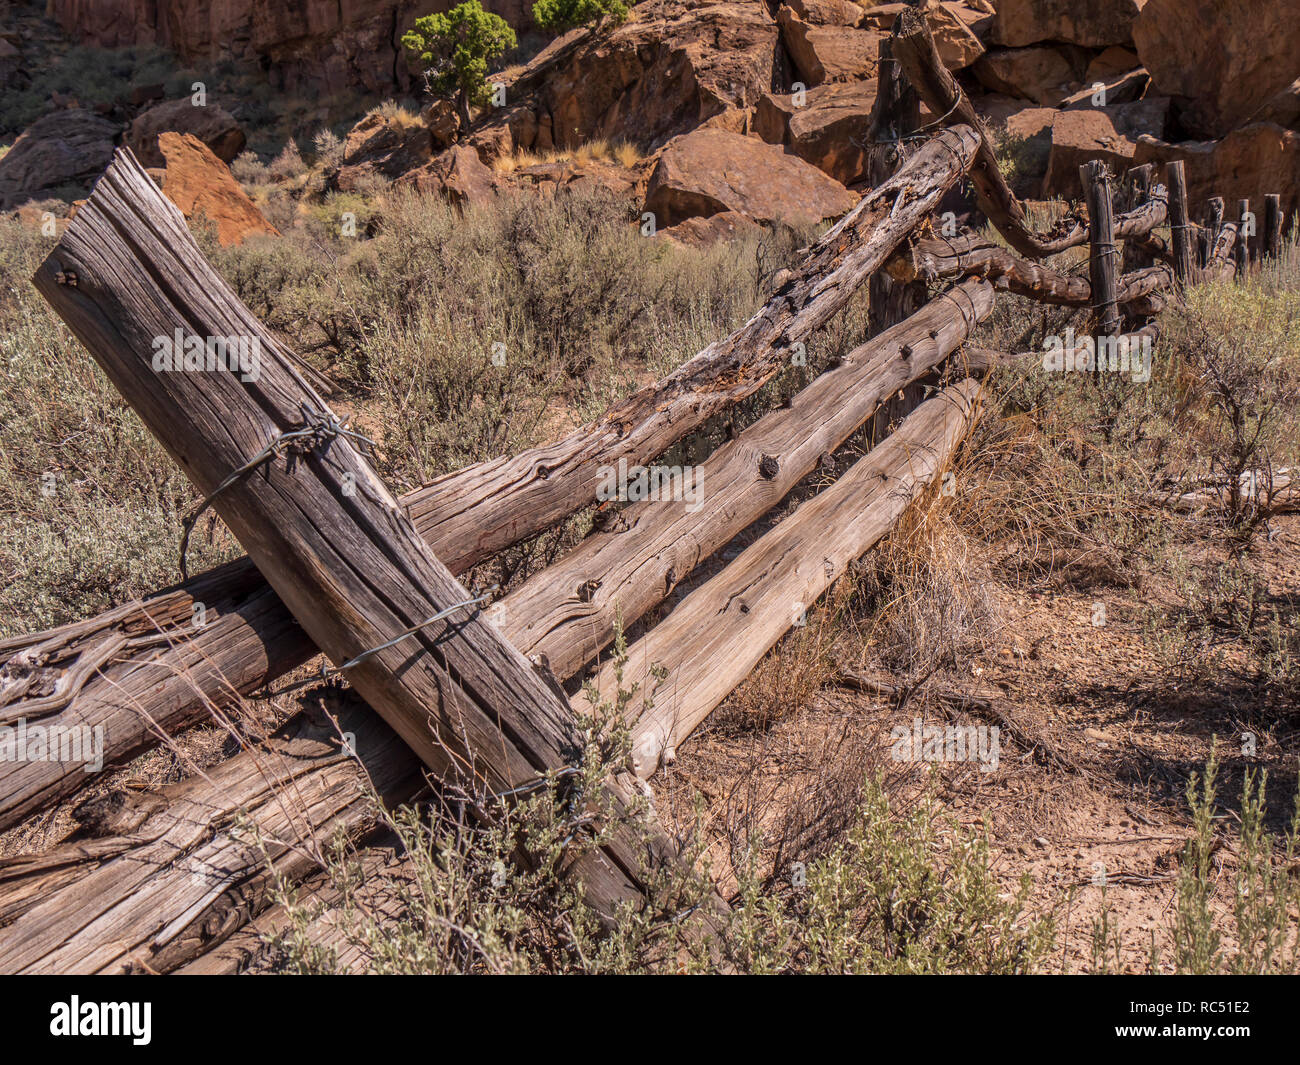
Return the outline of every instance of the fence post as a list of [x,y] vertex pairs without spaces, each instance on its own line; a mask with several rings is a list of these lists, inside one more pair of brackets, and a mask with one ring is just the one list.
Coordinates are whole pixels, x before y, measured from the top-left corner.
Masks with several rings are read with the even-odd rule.
[[1103,162],[1095,160],[1081,166],[1079,172],[1089,216],[1090,236],[1090,255],[1089,270],[1092,304],[1096,320],[1096,335],[1110,337],[1119,336],[1120,328],[1116,288],[1116,269],[1117,251],[1114,241],[1113,211],[1108,173]]
[[1280,256],[1282,217],[1280,201],[1280,194],[1269,194],[1265,196],[1264,205],[1263,239],[1261,251],[1261,259],[1275,260]]
[[1191,236],[1188,218],[1187,197],[1184,162],[1176,159],[1167,165],[1167,181],[1169,193],[1168,205],[1174,260],[1175,277],[1180,286],[1185,286],[1191,282],[1193,265]]
[[1238,231],[1235,249],[1236,279],[1239,283],[1244,282],[1249,272],[1250,262],[1250,238],[1248,233],[1247,218],[1250,212],[1250,201],[1246,199],[1240,199],[1237,205]]

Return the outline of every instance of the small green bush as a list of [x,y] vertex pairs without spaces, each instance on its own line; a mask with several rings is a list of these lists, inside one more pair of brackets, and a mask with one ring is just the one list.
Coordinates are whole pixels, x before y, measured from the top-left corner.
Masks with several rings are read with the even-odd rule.
[[533,17],[538,26],[551,32],[560,33],[576,27],[590,24],[606,18],[615,23],[620,23],[628,17],[629,7],[620,0],[539,0],[533,7]]

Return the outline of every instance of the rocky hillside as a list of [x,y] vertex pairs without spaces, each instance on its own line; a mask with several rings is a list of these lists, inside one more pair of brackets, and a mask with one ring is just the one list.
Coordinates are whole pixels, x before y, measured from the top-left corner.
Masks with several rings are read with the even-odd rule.
[[[426,4],[374,0],[350,6],[234,0],[52,0],[48,15],[83,46],[169,49],[179,63],[256,71],[273,85],[321,94],[348,88],[377,104],[383,95],[409,93],[410,107],[375,111],[344,134],[340,149],[323,160],[325,193],[367,193],[394,181],[462,203],[519,189],[547,191],[579,181],[603,184],[636,198],[655,225],[694,241],[729,234],[755,223],[821,221],[846,211],[864,179],[879,49],[904,3],[862,4],[846,0],[644,0],[624,23],[573,30],[492,78],[504,88],[505,105],[487,108],[464,130],[449,104],[419,100],[398,39]],[[1289,217],[1300,188],[1300,25],[1281,0],[970,0],[964,3],[921,1],[943,58],[987,119],[1018,192],[1028,198],[1078,197],[1078,164],[1101,157],[1117,171],[1142,163],[1186,159],[1191,201],[1219,194],[1230,203],[1281,189]],[[164,83],[93,100],[54,92],[0,160],[0,210],[75,194],[104,167],[115,145],[127,144],[162,177],[161,133],[178,133],[203,160],[210,178],[172,177],[191,210],[201,201],[221,216],[251,217],[224,169],[245,149],[246,127],[260,120],[237,94],[195,101]],[[16,91],[40,85],[43,47],[24,26],[51,25],[20,5],[10,5],[12,29],[0,31],[0,83]],[[521,31],[530,27],[528,8],[518,0],[489,2]],[[316,111],[317,128],[335,128],[341,116]],[[204,198],[186,187],[207,180],[214,190]],[[619,157],[587,150],[592,144],[619,147]]]

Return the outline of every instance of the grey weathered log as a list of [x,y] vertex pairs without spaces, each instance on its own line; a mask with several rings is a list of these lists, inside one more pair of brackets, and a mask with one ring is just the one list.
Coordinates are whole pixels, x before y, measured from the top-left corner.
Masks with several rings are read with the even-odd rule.
[[892,51],[911,83],[941,124],[961,123],[978,131],[980,143],[970,175],[980,207],[1016,251],[1028,257],[1040,258],[1089,242],[1088,227],[1085,221],[1074,219],[1066,221],[1050,234],[1038,234],[1030,229],[1025,211],[1002,174],[992,142],[977,111],[940,58],[926,19],[918,7],[901,10],[894,22],[892,33]]
[[[1120,222],[1124,215],[1151,200],[1155,166],[1149,163],[1126,171],[1115,206],[1118,213],[1115,220],[1116,239],[1124,239],[1120,231]],[[1152,256],[1143,243],[1126,238],[1120,268],[1121,273],[1127,273],[1153,265]]]
[[[892,39],[883,36],[878,43],[877,89],[871,116],[867,179],[870,186],[878,186],[894,174],[905,161],[907,140],[916,132],[920,119],[919,98],[892,55]],[[870,319],[872,330],[878,333],[909,318],[926,301],[927,289],[922,282],[900,280],[881,269],[869,279]],[[913,410],[922,397],[922,384],[909,385],[898,395],[890,397],[872,419],[869,431],[870,442],[878,442],[888,434],[890,425]]]
[[612,641],[618,622],[627,627],[661,601],[702,562],[770,509],[863,425],[881,402],[940,365],[993,309],[993,288],[985,282],[969,281],[940,295],[907,320],[860,346],[791,399],[788,407],[771,412],[721,447],[695,471],[696,499],[649,499],[624,509],[607,530],[592,535],[569,554],[520,586],[500,603],[503,633],[526,654],[539,654],[560,677],[573,675]]
[[[322,758],[311,748],[273,774],[259,770],[260,749],[246,750],[224,765],[216,783],[200,778],[143,798],[131,838],[99,842],[113,857],[97,865],[64,861],[56,884],[42,867],[21,864],[9,870],[10,889],[0,891],[26,942],[32,919],[22,907],[34,898],[51,897],[49,912],[66,914],[85,909],[86,892],[96,895],[94,936],[62,940],[56,963],[167,969],[189,962],[206,947],[220,943],[267,903],[267,873],[258,850],[222,817],[196,833],[192,811],[197,805],[247,807],[260,826],[258,811],[279,811],[274,791],[293,781],[286,795],[356,796],[362,772],[377,781],[386,802],[407,801],[420,783],[414,757],[376,722],[359,730],[355,707],[340,714],[340,730],[353,733],[361,767],[344,758]],[[971,281],[925,308],[913,322],[872,341],[812,385],[817,404],[805,402],[793,416],[779,409],[744,431],[715,466],[722,488],[711,509],[692,515],[663,502],[645,507],[629,532],[608,538],[594,558],[628,556],[625,568],[645,578],[630,585],[662,599],[668,589],[658,578],[664,564],[687,567],[689,552],[649,554],[650,546],[670,544],[674,535],[686,544],[725,543],[754,516],[776,503],[802,467],[861,422],[871,403],[855,393],[879,393],[940,360],[992,306],[989,285]],[[552,610],[547,635],[562,677],[583,657],[571,651],[589,638],[602,647],[612,637],[615,613],[609,595],[576,624],[554,624],[563,611]],[[299,819],[291,828],[275,825],[276,839],[307,839],[337,829],[356,840],[374,825],[369,807],[358,801],[341,811],[329,806],[292,807]],[[502,629],[518,645],[527,638],[520,626],[532,594],[564,592],[554,566],[507,604]],[[743,484],[726,480],[725,471],[752,473],[753,457],[765,448],[781,456],[780,470],[770,492],[758,485],[758,501],[747,499]],[[295,846],[273,856],[283,876],[291,880],[312,870],[312,848]],[[151,921],[178,911],[192,915],[189,923],[162,937]],[[45,965],[45,955],[0,956],[0,964]],[[286,733],[312,735],[313,725],[301,714],[285,727]],[[135,837],[168,840],[164,853],[181,861],[162,860],[157,847],[139,845]],[[108,956],[94,937],[109,931],[121,950]],[[192,870],[220,867],[219,883],[193,878]],[[234,942],[213,959],[239,956],[242,948]],[[810,440],[800,438],[799,420],[814,429]],[[41,931],[67,935],[62,926],[45,924]],[[642,545],[639,553],[619,549],[628,541]],[[246,782],[227,795],[229,778]],[[658,529],[653,542],[643,533]],[[720,504],[729,498],[738,510]],[[905,340],[914,350],[903,354]]]
[[1280,256],[1281,248],[1282,215],[1280,194],[1266,194],[1264,202],[1263,238],[1261,252],[1261,258],[1276,261]]
[[[1064,273],[1042,264],[1021,258],[1000,245],[972,233],[964,233],[952,238],[930,237],[917,240],[891,258],[885,267],[892,275],[905,279],[920,278],[930,282],[965,277],[976,277],[992,281],[996,287],[1046,303],[1067,306],[1087,306],[1092,302],[1090,280],[1078,275]],[[1116,280],[1116,298],[1122,304],[1172,284],[1172,272],[1166,265],[1145,267]]]
[[167,972],[225,939],[266,906],[278,878],[291,883],[318,870],[336,833],[356,843],[378,827],[370,789],[384,802],[408,801],[424,786],[419,760],[380,718],[354,698],[336,710],[334,722],[299,716],[263,743],[246,747],[240,754],[186,780],[154,792],[112,792],[77,809],[82,837],[45,853],[0,860],[0,972]]
[[1199,263],[1202,268],[1208,267],[1223,224],[1225,209],[1224,198],[1215,195],[1207,200],[1203,213],[1203,223],[1197,234]]
[[[813,247],[810,257],[743,328],[707,348],[673,374],[615,406],[601,418],[557,442],[451,473],[401,499],[420,534],[453,573],[461,573],[499,549],[535,533],[595,498],[599,471],[624,459],[631,465],[651,459],[718,411],[752,393],[785,363],[794,347],[842,307],[960,176],[973,157],[977,140],[972,130],[948,131],[914,156],[895,179],[865,198]],[[73,724],[104,728],[104,762],[113,765],[157,743],[159,732],[173,733],[209,716],[209,703],[227,704],[306,662],[317,650],[247,559],[128,606],[49,632],[0,642],[0,717],[32,720],[54,713],[42,726]],[[0,828],[83,786],[90,778],[82,766],[61,761],[0,762]],[[208,625],[198,630],[190,622],[195,602],[204,603]]]
[[1110,182],[1107,167],[1103,162],[1094,160],[1081,166],[1079,172],[1090,219],[1090,242],[1089,275],[1092,299],[1091,304],[1096,320],[1096,327],[1099,335],[1110,337],[1120,332],[1120,319],[1116,293],[1119,253],[1115,240]]
[[1169,214],[1175,278],[1180,285],[1185,286],[1192,282],[1194,275],[1194,236],[1189,221],[1184,161],[1175,159],[1167,164],[1166,175],[1169,192]]
[[[127,151],[120,151],[33,280],[42,293],[216,510],[313,641],[335,663],[350,663],[346,678],[434,773],[502,793],[569,766],[584,744],[568,705],[509,643],[472,608],[429,622],[471,597],[419,537],[411,522],[346,434],[325,404],[279,352],[277,343],[203,258],[178,212]],[[618,906],[642,898],[644,847],[639,831],[619,825],[609,843],[578,859],[573,868],[596,911],[612,916]],[[186,337],[241,337],[262,354],[254,374],[199,368],[160,373],[155,361],[156,339],[179,332]],[[231,476],[287,433],[307,428],[317,434],[239,476]],[[631,793],[612,780],[606,787],[616,808],[632,805]],[[665,839],[650,857],[653,862],[671,860]],[[26,927],[39,929],[43,919],[29,914]]]
[[613,662],[603,667],[594,684],[602,699],[619,688],[634,691],[624,713],[633,724],[633,763],[638,776],[650,776],[662,759],[671,761],[678,746],[735,687],[790,628],[803,623],[805,613],[849,565],[888,533],[906,508],[946,466],[975,413],[980,385],[968,378],[926,401],[890,436],[826,488],[752,544],[718,574],[691,592],[670,614],[629,647],[620,682]]

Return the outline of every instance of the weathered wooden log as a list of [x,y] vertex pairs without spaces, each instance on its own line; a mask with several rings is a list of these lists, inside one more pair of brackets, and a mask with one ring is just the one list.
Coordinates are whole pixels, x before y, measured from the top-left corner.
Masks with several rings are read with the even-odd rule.
[[803,623],[805,611],[855,560],[888,533],[908,505],[943,470],[974,414],[980,385],[969,378],[923,403],[894,434],[856,463],[835,484],[819,493],[745,550],[720,573],[693,591],[664,619],[629,647],[620,682],[612,664],[602,669],[594,684],[601,697],[621,686],[623,690],[636,689],[624,712],[633,725],[633,762],[637,775],[650,776],[662,759],[672,760],[677,747],[755,666],[788,629]]
[[992,142],[975,108],[940,59],[925,18],[918,7],[901,11],[895,20],[892,33],[892,51],[911,83],[932,112],[939,116],[938,123],[948,125],[960,123],[978,131],[979,148],[970,171],[979,206],[1017,252],[1032,258],[1041,258],[1089,242],[1087,221],[1077,218],[1065,220],[1049,235],[1041,235],[1031,230],[1023,207],[1001,173]]
[[683,471],[671,483],[690,477],[695,490],[683,499],[648,499],[622,511],[609,529],[591,536],[565,557],[524,584],[501,602],[502,633],[526,654],[538,654],[561,677],[573,675],[613,640],[618,622],[627,627],[660,602],[703,561],[774,506],[867,420],[882,401],[941,364],[993,309],[993,289],[985,282],[969,281],[941,295],[908,319],[849,353],[839,365],[811,383],[784,408],[769,413],[693,471]]
[[978,134],[970,127],[956,126],[922,146],[894,177],[872,191],[813,245],[805,258],[760,313],[728,337],[713,344],[662,381],[613,406],[600,419],[552,445],[485,463],[442,479],[412,495],[408,507],[413,519],[430,518],[429,544],[442,556],[440,528],[467,509],[479,511],[480,532],[473,545],[471,561],[483,559],[523,537],[542,530],[593,499],[604,468],[626,459],[630,465],[650,459],[711,416],[757,391],[790,361],[800,345],[845,305],[858,286],[872,275],[970,167],[979,144]]
[[[996,288],[1020,294],[1045,303],[1067,306],[1087,306],[1092,302],[1090,282],[1082,276],[1064,273],[1041,264],[1020,258],[1003,247],[975,234],[965,233],[953,238],[924,237],[893,256],[886,265],[887,270],[901,278],[921,278],[929,282],[965,277],[976,277],[992,281]],[[1152,291],[1172,285],[1172,273],[1168,267],[1161,265],[1141,269],[1116,280],[1116,297],[1120,304],[1141,297]]]
[[358,700],[352,699],[336,713],[337,728],[323,717],[311,722],[300,716],[264,743],[187,780],[152,793],[116,792],[77,808],[83,837],[46,853],[0,860],[0,972],[166,972],[219,942],[264,907],[277,875],[291,882],[315,871],[335,832],[357,841],[377,828],[369,787],[384,801],[406,801],[424,785],[420,763],[394,732]]
[[1115,242],[1111,193],[1107,168],[1103,162],[1094,160],[1081,166],[1079,171],[1090,220],[1090,244],[1089,273],[1092,298],[1091,304],[1096,320],[1098,334],[1109,337],[1117,335],[1120,330],[1120,319],[1116,294],[1119,252]]
[[[565,769],[584,744],[566,701],[470,606],[470,595],[432,554],[332,412],[279,353],[277,343],[201,256],[178,212],[127,151],[119,151],[33,282],[215,508],[316,645],[345,672],[349,681],[434,773],[500,793],[532,784],[541,774]],[[611,917],[619,906],[642,899],[643,863],[671,860],[666,844],[647,853],[640,831],[617,821],[610,841],[576,861],[573,870],[596,910]],[[261,358],[235,371],[202,359],[213,338],[235,338]],[[157,338],[174,337],[199,358],[178,366],[159,363]],[[632,806],[631,793],[611,780],[608,798],[617,809]]]
[[[877,92],[873,105],[870,128],[871,149],[868,158],[868,184],[879,186],[895,173],[905,160],[907,140],[919,126],[920,106],[916,92],[903,76],[898,63],[892,56],[892,40],[883,36],[878,43]],[[878,333],[909,318],[927,299],[927,289],[923,283],[897,279],[881,269],[869,279],[870,319],[872,330]],[[897,396],[891,396],[871,420],[869,438],[873,444],[887,436],[891,425],[915,407],[922,397],[922,384],[907,385]]]
[[1203,224],[1198,233],[1198,243],[1199,265],[1203,268],[1209,266],[1222,227],[1225,210],[1225,203],[1223,197],[1216,196],[1208,198],[1203,214]]
[[1238,231],[1237,224],[1229,222],[1218,225],[1216,238],[1210,249],[1206,265],[1200,272],[1200,280],[1205,281],[1215,281],[1230,280],[1236,275],[1236,265],[1233,253]]
[[1280,257],[1281,245],[1282,216],[1280,194],[1269,194],[1265,196],[1264,205],[1263,238],[1261,250],[1261,257],[1266,260],[1276,260]]
[[1194,266],[1193,257],[1194,236],[1189,223],[1185,171],[1183,160],[1173,160],[1166,165],[1166,177],[1169,190],[1169,213],[1175,277],[1180,286],[1192,283]]
[[1236,269],[1236,279],[1240,282],[1245,280],[1249,272],[1250,256],[1249,223],[1251,222],[1250,203],[1249,199],[1242,199],[1237,202],[1236,212],[1238,231],[1234,253],[1234,258]]
[[[453,573],[461,573],[498,549],[542,530],[564,515],[594,500],[601,469],[624,459],[631,465],[651,459],[721,409],[751,393],[770,377],[809,334],[839,310],[958,178],[975,154],[975,134],[953,130],[917,153],[896,177],[868,196],[816,244],[810,257],[746,326],[710,347],[668,377],[614,407],[601,418],[559,442],[460,470],[402,498],[417,530]],[[315,654],[317,649],[247,559],[132,605],[50,632],[0,642],[0,718],[48,727],[101,729],[103,764],[113,765],[157,743],[159,732],[173,733],[209,716],[209,704],[224,704],[283,675]],[[84,785],[88,778],[81,764],[51,761],[0,762],[0,829]],[[204,627],[193,625],[200,603]]]
[[[1149,201],[1151,197],[1155,166],[1149,163],[1126,171],[1120,190],[1120,199],[1114,204],[1118,213],[1115,220],[1116,239],[1124,239],[1120,231],[1120,223],[1125,214]],[[1152,256],[1143,245],[1133,240],[1125,239],[1120,268],[1122,274],[1145,268],[1153,265]]]

